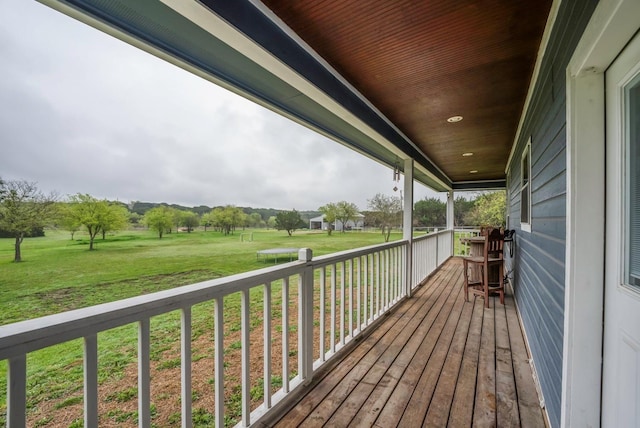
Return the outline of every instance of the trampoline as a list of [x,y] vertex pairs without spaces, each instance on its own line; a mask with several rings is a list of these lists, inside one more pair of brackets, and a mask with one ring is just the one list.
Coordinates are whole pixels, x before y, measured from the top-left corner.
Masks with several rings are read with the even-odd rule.
[[273,248],[257,251],[256,256],[257,260],[262,259],[265,263],[271,257],[273,257],[275,263],[277,263],[279,257],[284,255],[288,257],[289,261],[293,261],[295,258],[299,250],[298,248]]

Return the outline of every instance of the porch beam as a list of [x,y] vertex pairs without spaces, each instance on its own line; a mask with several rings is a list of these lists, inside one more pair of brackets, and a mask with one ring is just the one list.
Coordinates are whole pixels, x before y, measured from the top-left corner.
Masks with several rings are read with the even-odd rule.
[[497,190],[506,189],[506,179],[499,179],[497,180],[489,180],[467,181],[454,182],[452,185],[452,190],[465,191]]

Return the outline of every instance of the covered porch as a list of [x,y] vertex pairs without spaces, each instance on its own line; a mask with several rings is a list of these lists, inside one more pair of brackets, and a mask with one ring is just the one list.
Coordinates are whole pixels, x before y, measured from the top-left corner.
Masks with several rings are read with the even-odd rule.
[[[550,426],[637,425],[638,381],[621,382],[640,372],[638,345],[626,366],[605,354],[606,349],[620,357],[619,343],[603,344],[605,324],[618,329],[618,322],[602,315],[638,313],[605,306],[605,273],[611,290],[618,292],[622,237],[607,252],[609,271],[605,272],[605,220],[620,216],[624,204],[605,200],[604,182],[610,182],[606,196],[618,194],[617,177],[605,177],[605,152],[605,92],[605,72],[638,31],[638,2],[626,0],[596,1],[547,0],[540,2],[434,2],[374,3],[314,2],[148,0],[137,2],[90,0],[41,0],[67,14],[277,112],[404,174],[404,225],[412,225],[413,181],[449,195],[447,231],[421,240],[414,239],[408,226],[401,242],[314,259],[309,253],[289,265],[191,286],[188,290],[103,307],[100,315],[78,313],[0,331],[0,358],[9,359],[8,426],[25,426],[26,354],[51,345],[52,333],[65,333],[55,340],[84,339],[86,352],[84,426],[97,426],[96,333],[127,323],[139,323],[139,426],[150,426],[149,318],[168,311],[181,310],[183,335],[188,337],[192,305],[208,300],[215,304],[215,371],[224,372],[222,301],[231,293],[242,293],[242,425],[303,422],[332,425],[447,424],[454,426],[540,426],[545,422],[539,407],[512,298],[487,310],[460,299],[460,266],[452,259],[424,286],[414,287],[452,255],[454,191],[506,189],[508,194],[507,227],[518,230],[513,286],[543,394]],[[283,336],[282,347],[298,354],[295,370],[288,372],[288,352],[282,354],[283,387],[270,394],[271,350],[264,344],[264,401],[254,407],[250,400],[249,342],[249,292],[256,287],[264,291],[264,319],[271,317],[271,285],[288,294],[289,284],[297,291],[290,309],[298,334],[296,346]],[[182,424],[191,427],[190,341],[184,341],[182,349]],[[224,426],[223,379],[215,377],[215,425]],[[621,156],[606,171],[617,171],[627,161]],[[286,403],[294,410],[284,414],[276,407]],[[623,229],[614,224],[607,237]],[[608,333],[609,338],[619,338],[617,330]]]
[[377,426],[381,427],[404,426],[458,426],[541,427],[545,424],[513,298],[509,292],[504,306],[500,304],[497,297],[492,297],[489,310],[484,308],[483,299],[470,297],[470,302],[465,302],[462,287],[462,259],[454,257],[450,259],[414,293],[413,297],[396,306],[366,337],[345,348],[339,355],[316,373],[310,385],[290,400],[284,408],[262,422],[260,426]]
[[[131,324],[137,331],[137,368],[131,367],[137,380],[138,426],[151,427],[156,416],[181,404],[175,418],[183,427],[202,426],[193,420],[204,411],[216,426],[300,426],[318,425],[339,426],[446,426],[544,426],[545,419],[536,390],[513,298],[509,295],[504,306],[493,302],[486,310],[481,297],[466,303],[462,290],[463,273],[461,259],[453,256],[454,231],[446,230],[415,238],[411,244],[404,240],[317,257],[308,249],[299,250],[299,261],[137,297],[0,327],[0,359],[8,359],[6,424],[10,427],[30,426],[33,420],[27,356],[75,339],[82,339],[84,378],[73,381],[83,385],[79,415],[89,427],[111,423],[103,410],[106,397],[99,381],[101,357],[97,339],[114,328]],[[180,323],[162,334],[178,336],[177,359],[180,369],[172,378],[153,362],[154,332],[161,319],[179,313]],[[192,338],[201,304],[212,304],[208,334],[213,340],[204,356]],[[205,377],[212,375],[208,394],[213,398],[213,406],[198,410],[196,387],[206,381],[195,367],[205,358],[211,366]],[[168,381],[181,392],[171,395],[157,385]],[[237,394],[240,408],[231,408],[229,394]],[[227,321],[239,317],[238,333]],[[238,371],[228,369],[240,359]]]

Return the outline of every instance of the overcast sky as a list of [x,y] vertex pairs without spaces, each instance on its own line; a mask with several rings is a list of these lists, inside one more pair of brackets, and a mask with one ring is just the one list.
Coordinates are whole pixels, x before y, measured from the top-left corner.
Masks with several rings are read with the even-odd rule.
[[[37,182],[40,189],[65,195],[84,193],[112,200],[178,203],[184,205],[233,205],[284,209],[313,210],[326,203],[347,200],[366,210],[367,201],[377,193],[394,194],[391,170],[268,110],[34,1],[1,0],[0,8],[0,178]],[[435,194],[416,184],[416,200]]]

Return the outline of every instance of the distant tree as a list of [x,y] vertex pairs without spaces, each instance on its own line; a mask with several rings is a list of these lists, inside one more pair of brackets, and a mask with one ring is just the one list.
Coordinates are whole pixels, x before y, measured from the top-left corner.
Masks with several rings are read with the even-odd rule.
[[290,211],[284,211],[277,213],[275,221],[276,225],[275,226],[277,230],[286,230],[289,236],[297,229],[305,225],[300,215],[295,209]]
[[473,208],[474,204],[474,200],[469,200],[462,196],[458,196],[454,201],[454,226],[461,226],[466,225],[465,219],[468,214]]
[[136,212],[130,212],[128,213],[129,221],[132,225],[136,225],[140,223],[143,217],[143,216],[139,214]]
[[215,208],[211,213],[212,225],[226,235],[234,232],[237,227],[243,226],[246,222],[246,215],[241,208],[229,205]]
[[265,222],[264,222],[260,213],[256,212],[252,212],[248,217],[248,226],[254,228],[258,228],[263,227],[265,226]]
[[126,228],[129,223],[129,212],[127,208],[119,204],[109,203],[107,212],[102,224],[101,225],[101,229],[102,239],[105,240],[107,232],[114,232]]
[[25,236],[29,235],[34,229],[43,228],[52,217],[56,195],[54,194],[46,195],[39,191],[35,183],[17,180],[10,180],[6,181],[0,180],[0,229],[9,233],[15,238],[14,249],[14,262],[22,262],[21,245]]
[[372,199],[368,200],[368,205],[372,216],[371,221],[378,225],[381,229],[385,242],[388,242],[390,238],[391,229],[394,224],[399,224],[401,220],[402,208],[402,203],[400,197],[388,196],[378,193]]
[[337,204],[333,203],[328,203],[318,208],[318,210],[322,213],[323,217],[323,221],[327,223],[327,227],[328,235],[331,236],[332,232],[335,227],[335,223],[338,217],[338,208]]
[[[177,233],[183,221],[183,215],[184,211],[178,209],[173,207],[168,207],[170,208],[172,213],[173,223],[174,224],[176,229],[176,233]],[[171,230],[169,230],[169,233],[171,233]]]
[[276,216],[270,216],[267,221],[267,227],[272,229],[276,228],[277,222]]
[[203,227],[204,227],[204,231],[206,232],[208,227],[213,227],[214,225],[214,217],[211,211],[210,212],[202,214],[200,222]]
[[200,222],[200,218],[196,212],[189,211],[182,212],[181,225],[187,228],[187,232],[190,233],[197,227],[199,226]]
[[228,217],[227,213],[223,207],[215,207],[210,213],[210,217],[212,222],[212,226],[218,230],[224,233],[225,235],[230,233],[230,220]]
[[506,195],[505,191],[497,191],[479,195],[475,200],[473,209],[468,214],[464,221],[468,224],[483,226],[504,226],[506,217]]
[[211,208],[207,206],[203,205],[199,205],[201,206],[193,206],[195,207],[189,209],[189,211],[195,212],[197,214],[201,217],[203,215],[211,211]]
[[446,227],[446,203],[434,197],[426,198],[415,203],[414,208],[414,215],[417,220],[419,225],[427,227]]
[[355,221],[357,217],[358,212],[358,208],[355,204],[344,201],[341,201],[336,204],[337,210],[336,215],[336,219],[342,223],[342,233],[344,233],[346,228],[349,221]]
[[73,240],[75,233],[81,229],[83,225],[73,216],[71,214],[71,206],[67,203],[58,203],[56,210],[56,224],[62,228],[70,232],[71,236],[71,240]]
[[88,194],[77,194],[69,198],[70,209],[69,214],[71,217],[70,221],[78,223],[85,227],[89,235],[90,242],[89,247],[89,251],[94,250],[94,245],[95,237],[105,229],[109,231],[115,230],[122,226],[127,221],[122,219],[123,211],[118,205],[111,206],[107,200],[99,200]]
[[252,212],[256,212],[260,214],[263,219],[267,219],[267,221],[270,217],[274,217],[278,214],[279,210],[271,208],[254,208],[256,209],[251,209]]
[[234,206],[230,206],[226,209],[230,209],[231,224],[231,228],[232,232],[235,232],[236,228],[241,227],[245,228],[247,221],[247,216],[242,210],[242,209]]
[[171,209],[165,206],[158,206],[160,207],[153,208],[147,211],[144,216],[142,221],[146,225],[151,229],[157,231],[160,239],[162,239],[163,235],[166,231],[172,227],[173,221],[173,214],[171,211]]

